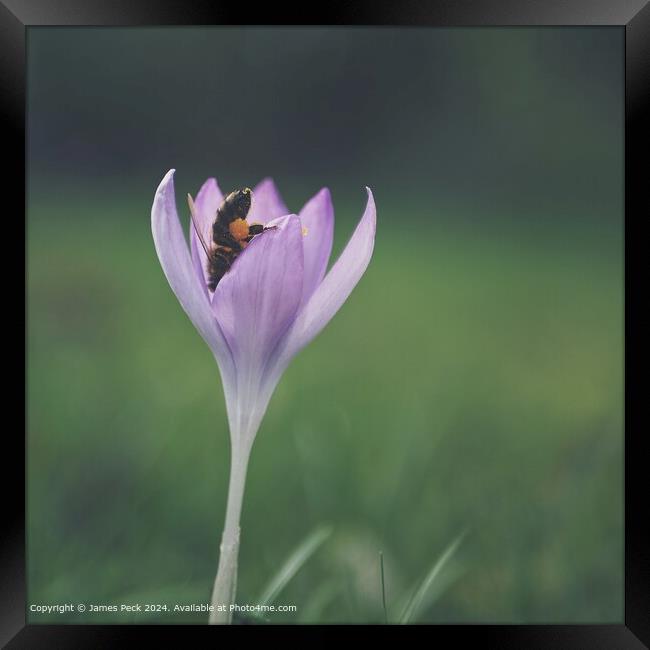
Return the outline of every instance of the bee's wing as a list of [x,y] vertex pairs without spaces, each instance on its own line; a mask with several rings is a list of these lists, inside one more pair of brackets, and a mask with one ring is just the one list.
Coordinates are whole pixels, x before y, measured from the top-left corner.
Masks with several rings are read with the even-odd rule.
[[209,257],[210,253],[208,244],[206,242],[202,232],[200,226],[196,212],[195,205],[192,198],[190,194],[187,195],[188,204],[190,211],[193,226],[196,233],[207,256]]

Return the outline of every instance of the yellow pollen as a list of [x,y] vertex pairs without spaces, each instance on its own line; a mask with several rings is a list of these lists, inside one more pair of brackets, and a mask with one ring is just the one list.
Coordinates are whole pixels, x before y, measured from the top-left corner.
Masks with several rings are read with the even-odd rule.
[[229,231],[235,240],[240,241],[248,237],[249,233],[249,227],[247,221],[244,219],[239,218],[232,221],[229,225]]
[[302,234],[303,236],[307,236],[308,232],[308,228],[304,226],[302,228]]

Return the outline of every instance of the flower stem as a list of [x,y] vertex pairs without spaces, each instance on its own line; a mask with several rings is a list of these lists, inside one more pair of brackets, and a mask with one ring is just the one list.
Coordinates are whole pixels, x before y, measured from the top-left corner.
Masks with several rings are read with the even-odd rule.
[[211,603],[214,607],[209,619],[209,624],[229,624],[232,620],[232,612],[231,607],[235,602],[237,582],[237,574],[240,531],[240,520],[250,448],[243,445],[233,445],[231,457],[231,468],[225,521],[221,544],[218,568],[212,595]]

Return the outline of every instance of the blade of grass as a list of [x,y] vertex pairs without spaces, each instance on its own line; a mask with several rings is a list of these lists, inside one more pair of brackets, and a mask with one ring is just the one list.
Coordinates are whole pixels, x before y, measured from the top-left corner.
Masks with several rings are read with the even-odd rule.
[[414,593],[404,610],[400,619],[400,624],[408,623],[414,620],[421,612],[423,603],[427,594],[442,570],[453,555],[462,541],[466,534],[465,530],[448,546],[433,565],[421,583],[420,586]]
[[331,527],[321,526],[306,537],[290,555],[279,570],[266,586],[258,600],[259,605],[271,605],[288,583],[332,533]]
[[384,617],[384,623],[388,625],[388,618],[386,602],[385,584],[384,565],[383,552],[379,551],[380,563],[381,586],[382,598],[382,602]]

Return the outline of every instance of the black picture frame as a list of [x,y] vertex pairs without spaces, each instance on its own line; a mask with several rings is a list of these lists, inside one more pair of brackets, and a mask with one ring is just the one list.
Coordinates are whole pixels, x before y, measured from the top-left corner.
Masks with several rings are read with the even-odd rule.
[[[640,338],[638,292],[642,239],[640,228],[648,209],[643,197],[648,175],[644,158],[650,145],[643,128],[650,86],[650,5],[647,0],[334,0],[312,5],[245,3],[194,0],[190,2],[138,0],[121,1],[97,0],[0,0],[0,115],[5,163],[10,162],[4,176],[5,228],[13,225],[19,232],[5,235],[5,281],[15,286],[13,279],[24,249],[8,245],[24,233],[24,223],[17,217],[25,210],[26,31],[33,26],[233,25],[247,23],[285,25],[507,26],[617,26],[625,31],[625,514],[625,597],[624,620],[620,625],[438,625],[419,629],[435,644],[443,640],[502,648],[641,648],[650,643],[650,540],[644,526],[647,515],[645,471],[645,434],[637,414],[641,412],[640,384],[632,377],[640,355],[637,344]],[[3,437],[4,525],[0,538],[2,569],[0,620],[0,642],[11,648],[113,647],[130,640],[150,642],[150,635],[164,634],[165,643],[189,642],[189,635],[223,634],[223,628],[195,626],[121,626],[25,625],[25,446],[18,427],[5,426]],[[6,373],[5,380],[19,393],[20,383]],[[16,260],[6,253],[20,251]],[[5,314],[15,314],[6,304]],[[334,625],[323,633],[333,634]],[[25,290],[21,301],[25,310]]]

